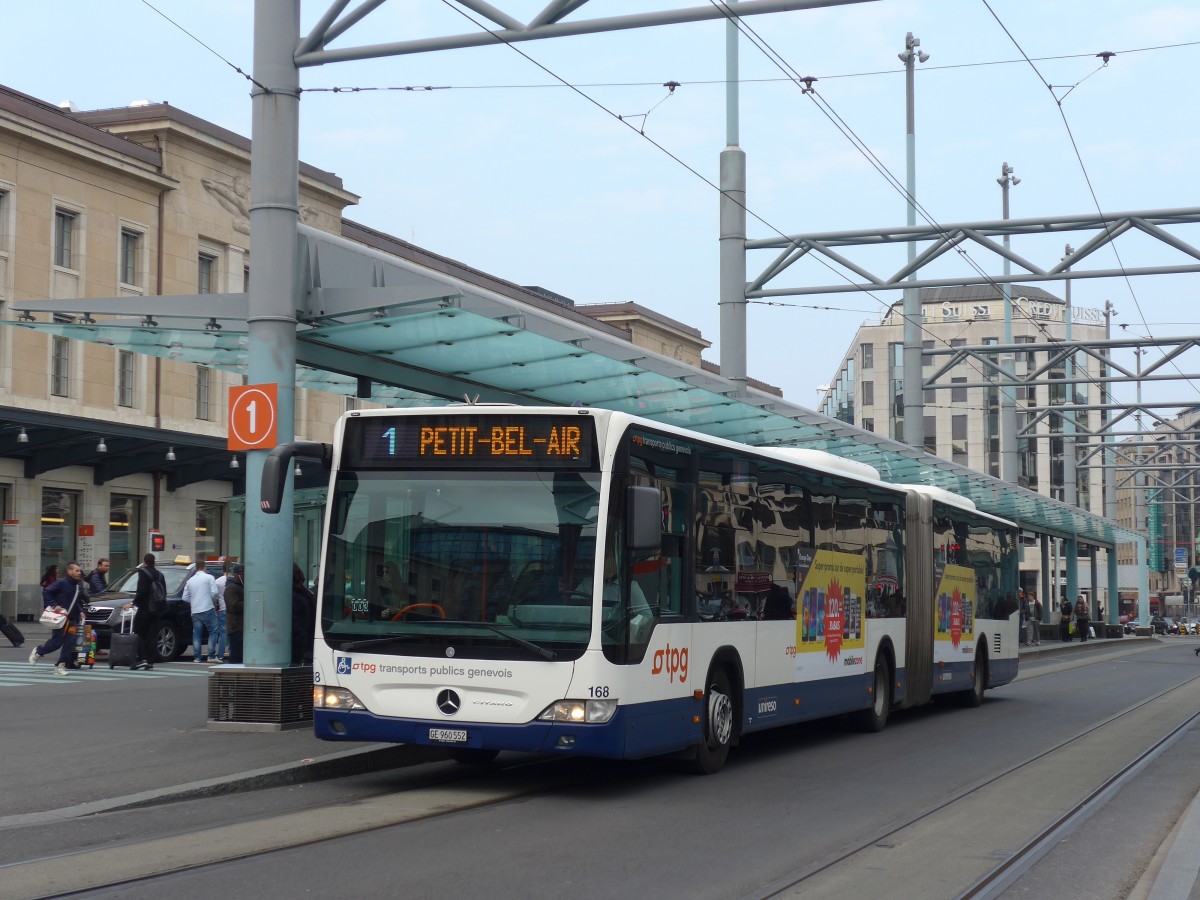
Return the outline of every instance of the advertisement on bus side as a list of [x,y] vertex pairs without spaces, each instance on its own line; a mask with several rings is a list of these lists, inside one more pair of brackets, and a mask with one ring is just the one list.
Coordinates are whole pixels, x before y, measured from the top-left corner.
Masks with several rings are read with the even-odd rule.
[[965,642],[969,643],[974,641],[975,573],[971,568],[954,565],[945,565],[942,570],[937,589],[935,618],[937,625],[934,639],[940,644],[948,643],[955,651]]
[[796,672],[807,678],[849,674],[864,667],[864,633],[866,566],[863,556],[801,547],[801,565],[797,567]]

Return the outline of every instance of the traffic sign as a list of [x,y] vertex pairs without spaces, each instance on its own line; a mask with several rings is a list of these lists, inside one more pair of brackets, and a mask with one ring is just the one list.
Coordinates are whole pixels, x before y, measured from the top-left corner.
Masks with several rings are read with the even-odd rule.
[[1187,569],[1187,551],[1186,547],[1175,547],[1175,568],[1178,574],[1183,574]]
[[228,409],[228,429],[227,446],[230,451],[274,448],[277,442],[277,385],[273,383],[230,387]]

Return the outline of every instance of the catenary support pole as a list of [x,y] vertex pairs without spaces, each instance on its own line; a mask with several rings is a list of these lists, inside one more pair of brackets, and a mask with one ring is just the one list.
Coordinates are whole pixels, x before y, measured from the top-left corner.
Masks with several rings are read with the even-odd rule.
[[[720,155],[719,265],[720,317],[720,374],[744,389],[747,376],[746,218],[746,166],[745,153],[739,146],[738,72],[739,68],[738,45],[739,32],[735,21],[731,20],[726,24],[726,146]],[[736,2],[731,2],[731,7],[736,8]]]
[[[298,276],[296,264],[299,191],[299,71],[292,57],[299,40],[300,0],[255,0],[254,53],[250,203],[251,252],[255,271],[263,274],[250,281],[248,327],[249,334],[248,375],[250,384],[276,383],[278,391],[278,440],[283,443],[294,438],[296,331]],[[291,662],[291,583],[293,508],[291,475],[279,515],[263,514],[256,499],[267,449],[247,452],[247,495],[245,527],[246,584],[244,634],[244,660],[247,665],[286,666]]]
[[[924,404],[922,354],[923,315],[919,288],[907,286],[903,292],[903,356],[902,365],[903,379],[902,396],[904,412],[903,427],[903,441],[913,447],[924,446]],[[921,41],[908,31],[905,41],[905,50],[898,55],[905,67],[906,104],[906,222],[909,227],[916,225],[915,112],[915,62],[925,61],[930,57],[917,49]],[[907,261],[911,265],[916,257],[916,241],[907,241]],[[907,280],[914,281],[916,276],[914,271]]]

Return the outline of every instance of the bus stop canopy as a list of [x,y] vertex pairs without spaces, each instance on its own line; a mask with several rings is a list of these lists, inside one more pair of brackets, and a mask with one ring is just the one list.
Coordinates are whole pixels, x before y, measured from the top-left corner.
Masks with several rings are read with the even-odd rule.
[[[436,406],[469,401],[608,408],[752,445],[812,448],[874,466],[888,482],[934,485],[971,499],[981,510],[1014,521],[1024,529],[1104,547],[1141,539],[1140,535],[1109,520],[789,402],[780,397],[721,377],[706,368],[688,365],[629,343],[628,332],[599,322],[527,290],[405,244],[406,257],[304,226],[299,227],[302,296],[297,308],[296,386],[360,397],[389,406]],[[245,374],[249,352],[246,293],[17,302],[19,316],[3,324]],[[52,313],[52,321],[35,321],[32,312]]]

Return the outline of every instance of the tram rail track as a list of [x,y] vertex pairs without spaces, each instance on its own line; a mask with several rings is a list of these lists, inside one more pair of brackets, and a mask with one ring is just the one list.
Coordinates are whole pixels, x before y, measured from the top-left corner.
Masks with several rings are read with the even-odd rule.
[[[921,896],[969,900],[998,897],[1200,720],[1200,674],[1130,706],[1028,758],[976,782],[853,845],[759,891],[744,895],[742,900],[769,900],[788,897],[843,897],[852,892],[861,896],[898,896],[896,884],[922,885]],[[981,811],[999,806],[1006,810],[986,820],[1011,840],[989,852],[954,858],[959,836],[984,819]],[[1113,759],[1112,748],[1099,756],[1094,750],[1101,742],[1123,746],[1123,761],[1100,776],[1081,777],[1074,761],[1084,755],[1089,759]],[[1013,827],[1034,810],[1041,810],[1045,818],[1022,834]],[[1155,728],[1156,738],[1146,746],[1146,728]],[[1030,797],[1031,785],[1040,785],[1041,797]],[[1020,814],[1005,814],[1010,807]]]

